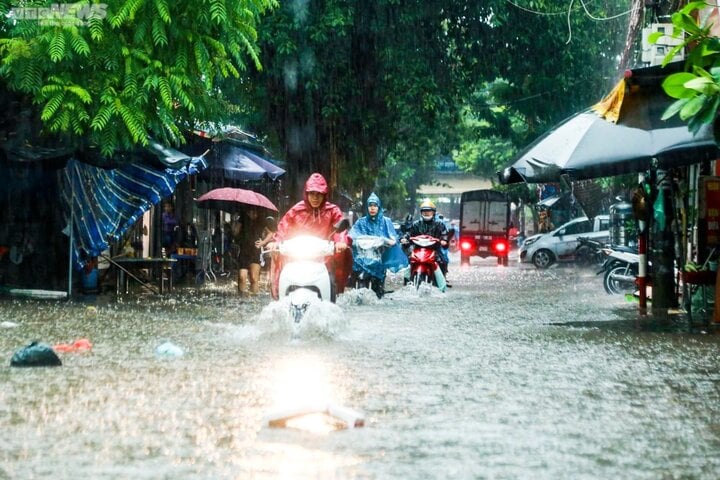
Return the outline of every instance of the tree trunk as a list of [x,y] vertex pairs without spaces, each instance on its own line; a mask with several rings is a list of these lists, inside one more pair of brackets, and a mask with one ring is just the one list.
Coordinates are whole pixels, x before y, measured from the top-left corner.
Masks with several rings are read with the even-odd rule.
[[620,72],[624,72],[628,68],[634,48],[635,41],[640,30],[641,31],[644,6],[644,0],[633,0],[632,5],[625,44],[619,63],[619,68]]

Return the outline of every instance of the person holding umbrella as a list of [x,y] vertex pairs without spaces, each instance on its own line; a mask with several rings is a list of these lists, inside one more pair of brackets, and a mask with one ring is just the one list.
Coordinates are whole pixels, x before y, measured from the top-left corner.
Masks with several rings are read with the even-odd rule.
[[255,295],[259,293],[260,264],[259,260],[258,243],[264,239],[265,227],[265,222],[261,217],[258,211],[255,207],[249,207],[239,219],[240,225],[239,231],[235,237],[238,247],[238,254],[237,258],[238,266],[238,292],[242,295],[246,294],[248,290],[248,282],[249,280],[250,294]]

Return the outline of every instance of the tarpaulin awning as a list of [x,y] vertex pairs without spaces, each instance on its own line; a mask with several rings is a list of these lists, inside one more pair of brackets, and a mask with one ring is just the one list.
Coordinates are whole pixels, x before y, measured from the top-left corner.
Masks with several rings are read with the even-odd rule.
[[[80,250],[89,256],[96,256],[109,247],[109,243],[118,241],[137,220],[151,207],[170,195],[175,191],[177,184],[189,175],[197,173],[206,167],[205,158],[197,157],[190,161],[188,165],[177,169],[169,168],[159,170],[143,164],[129,164],[113,169],[104,169],[79,162],[73,159],[59,173],[61,201],[68,227],[72,216],[73,255],[76,267],[80,267]],[[70,230],[66,229],[65,233],[70,235]]]

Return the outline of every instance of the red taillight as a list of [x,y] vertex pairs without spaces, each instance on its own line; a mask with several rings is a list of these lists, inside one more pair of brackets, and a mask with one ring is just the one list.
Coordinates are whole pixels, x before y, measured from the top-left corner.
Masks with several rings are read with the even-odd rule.
[[460,241],[460,247],[462,251],[469,251],[473,250],[474,246],[472,241],[464,239]]
[[503,254],[507,252],[509,247],[508,243],[506,241],[500,240],[501,241],[496,241],[493,245],[493,250],[498,254]]

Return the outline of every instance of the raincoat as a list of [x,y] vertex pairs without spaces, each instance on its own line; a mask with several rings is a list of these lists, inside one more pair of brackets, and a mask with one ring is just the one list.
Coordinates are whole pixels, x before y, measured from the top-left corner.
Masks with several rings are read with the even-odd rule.
[[[337,242],[347,240],[346,232],[331,234],[335,225],[343,219],[343,214],[338,206],[327,201],[329,190],[325,177],[318,173],[313,173],[306,182],[304,190],[304,199],[296,204],[281,218],[274,236],[274,241],[281,242],[299,235],[311,235]],[[329,272],[335,273],[337,293],[342,293],[349,273],[350,255],[347,251],[330,256],[327,264]],[[278,295],[279,274],[282,268],[282,262],[279,258],[273,262],[273,268],[275,275],[273,275],[272,296],[277,299]],[[325,195],[322,204],[316,209],[312,208],[308,199],[308,192],[319,192]]]
[[[380,280],[384,280],[388,269],[395,272],[408,265],[408,260],[397,241],[396,232],[391,220],[383,215],[382,205],[380,199],[375,193],[371,193],[366,202],[366,215],[358,220],[353,226],[348,234],[352,241],[362,235],[377,236],[395,240],[397,244],[383,250],[380,263],[371,258],[365,258],[357,255],[357,250],[353,247],[353,271],[357,272],[366,271]],[[369,214],[368,207],[370,203],[375,203],[378,207],[378,212],[374,217]]]

